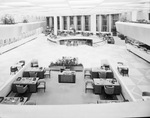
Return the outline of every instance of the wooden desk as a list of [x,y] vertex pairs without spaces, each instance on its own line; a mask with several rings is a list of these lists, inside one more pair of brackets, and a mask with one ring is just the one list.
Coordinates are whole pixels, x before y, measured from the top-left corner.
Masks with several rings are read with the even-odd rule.
[[28,85],[28,91],[32,93],[38,92],[37,91],[37,82],[39,78],[27,77],[22,77],[20,80],[16,79],[12,84],[12,91],[15,93],[17,93],[17,90],[16,85]]
[[92,68],[92,79],[95,78],[113,78],[114,77],[113,73],[111,69],[106,70],[101,68]]
[[95,78],[99,78],[99,72],[101,72],[101,69],[99,68],[92,68],[92,72],[91,73],[92,79]]
[[0,103],[2,105],[24,105],[27,100],[27,97],[23,97],[23,101],[22,102],[20,97],[4,97],[4,98]]
[[75,72],[74,71],[70,71],[66,72],[68,71],[63,71],[62,73],[58,74],[58,79],[59,83],[75,83]]
[[24,72],[30,72],[28,73],[32,72],[36,72],[37,73],[37,77],[39,77],[39,79],[43,79],[44,77],[44,69],[40,69],[39,67],[31,67],[27,68]]
[[93,79],[94,81],[94,93],[97,94],[102,94],[102,91],[105,85],[115,86],[113,87],[115,87],[114,94],[120,94],[121,92],[121,87],[119,83],[117,82],[119,81],[117,81],[113,83],[112,82],[113,79],[104,79],[100,78],[100,79],[95,78]]

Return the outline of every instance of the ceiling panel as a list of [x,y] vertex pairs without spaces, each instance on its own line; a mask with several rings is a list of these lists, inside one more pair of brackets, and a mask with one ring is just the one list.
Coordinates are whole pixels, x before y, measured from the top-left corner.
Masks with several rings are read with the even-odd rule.
[[91,14],[92,14],[111,13],[129,11],[134,10],[145,10],[145,9],[149,10],[150,8],[150,0],[0,0],[0,9],[1,13],[12,13],[14,8],[15,15],[16,14],[21,14],[27,12],[27,13],[32,15],[37,14],[41,14],[45,15],[46,14],[50,16],[53,15],[64,15]]

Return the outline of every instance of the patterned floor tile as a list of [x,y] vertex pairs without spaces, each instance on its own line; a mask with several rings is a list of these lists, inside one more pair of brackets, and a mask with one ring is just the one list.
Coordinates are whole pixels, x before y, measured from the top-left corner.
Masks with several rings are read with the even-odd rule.
[[134,68],[130,68],[129,71],[129,75],[142,76],[144,75],[138,70]]
[[136,84],[141,85],[150,85],[150,82],[145,79],[145,77],[143,77],[139,79],[140,81]]

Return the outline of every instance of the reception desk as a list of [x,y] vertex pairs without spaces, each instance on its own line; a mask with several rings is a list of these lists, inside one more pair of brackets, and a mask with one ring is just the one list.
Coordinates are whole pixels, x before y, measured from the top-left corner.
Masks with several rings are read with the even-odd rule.
[[150,62],[150,39],[149,41],[150,33],[150,25],[148,24],[135,23],[125,22],[116,22],[116,27],[118,32],[126,36],[126,46],[128,50],[139,56],[149,62]]
[[58,82],[61,83],[75,83],[75,78],[76,80],[75,76],[75,72],[74,71],[70,71],[66,72],[68,71],[63,71],[63,72],[58,74]]
[[124,35],[137,40],[149,45],[150,45],[150,39],[149,41],[150,33],[150,25],[148,24],[135,23],[125,22],[116,22],[116,27],[118,32]]

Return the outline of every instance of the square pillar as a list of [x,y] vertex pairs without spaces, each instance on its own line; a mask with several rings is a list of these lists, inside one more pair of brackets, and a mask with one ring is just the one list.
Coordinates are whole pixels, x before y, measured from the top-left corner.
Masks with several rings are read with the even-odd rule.
[[71,17],[67,16],[67,30],[70,30],[70,18]]
[[85,17],[83,16],[81,16],[81,31],[82,31],[86,30],[84,29],[85,23]]
[[77,29],[77,16],[74,16],[74,27],[76,31]]
[[57,24],[57,16],[54,16],[54,34],[57,35],[57,29],[58,31]]
[[133,21],[137,21],[137,11],[132,11],[132,15],[131,20]]
[[103,31],[101,30],[102,28],[102,17],[103,16],[99,15],[99,32]]
[[90,23],[90,27],[92,28],[90,28],[92,33],[95,34],[96,34],[96,14],[91,15],[91,18],[88,18],[92,20],[90,20],[91,22]]
[[109,14],[108,19],[108,32],[111,32],[112,24],[112,16],[113,15]]

